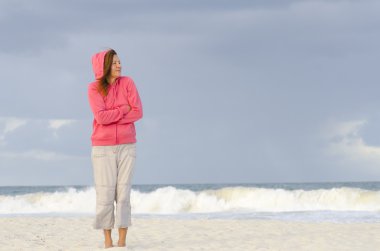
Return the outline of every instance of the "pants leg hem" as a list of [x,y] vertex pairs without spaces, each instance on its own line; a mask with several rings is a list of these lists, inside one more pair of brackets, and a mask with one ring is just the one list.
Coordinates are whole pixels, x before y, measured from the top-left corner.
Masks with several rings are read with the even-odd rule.
[[102,227],[104,226],[93,225],[93,229],[99,229],[110,230],[114,228],[114,226],[108,226]]
[[126,224],[122,225],[118,225],[114,227],[116,228],[127,228],[133,225],[131,224]]

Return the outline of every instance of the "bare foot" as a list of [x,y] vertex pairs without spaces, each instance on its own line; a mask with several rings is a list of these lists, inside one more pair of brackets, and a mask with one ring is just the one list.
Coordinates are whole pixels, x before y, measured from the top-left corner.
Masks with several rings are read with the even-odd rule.
[[105,248],[108,248],[113,247],[112,239],[111,230],[112,229],[104,229],[104,235],[105,239],[104,244],[105,244]]
[[119,228],[119,234],[118,247],[125,247],[126,245],[126,236],[128,228]]
[[125,247],[126,245],[125,240],[124,242],[120,241],[118,243],[118,247]]
[[112,240],[110,241],[105,241],[105,248],[109,248],[113,247],[113,245]]

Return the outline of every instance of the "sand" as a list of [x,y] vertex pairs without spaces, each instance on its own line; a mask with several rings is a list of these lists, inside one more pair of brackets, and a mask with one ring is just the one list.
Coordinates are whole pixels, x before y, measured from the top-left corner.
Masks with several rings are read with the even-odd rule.
[[[127,248],[114,247],[106,250],[160,251],[213,250],[255,250],[259,251],[280,250],[298,251],[329,250],[361,250],[365,251],[374,250],[380,250],[380,223],[359,223],[303,222],[268,220],[222,220],[218,219],[206,220],[189,220],[132,218],[133,226],[129,228],[127,238]],[[18,216],[16,217],[0,217],[0,250],[103,250],[103,234],[101,230],[95,230],[91,228],[92,217],[46,217]],[[117,244],[117,230],[112,232],[114,244]]]

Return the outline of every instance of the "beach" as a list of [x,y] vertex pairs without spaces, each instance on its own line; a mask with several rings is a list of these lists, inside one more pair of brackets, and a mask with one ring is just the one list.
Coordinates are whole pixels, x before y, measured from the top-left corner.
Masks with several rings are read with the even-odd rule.
[[[267,251],[271,250],[292,251],[350,250],[380,250],[380,223],[365,223],[311,222],[259,219],[244,219],[240,220],[230,219],[179,219],[153,218],[149,219],[139,218],[133,218],[127,236],[127,247],[115,247],[106,250],[160,251],[211,250],[248,250]],[[103,231],[93,229],[91,225],[93,218],[89,216],[66,217],[56,216],[12,216],[0,218],[0,234],[1,238],[0,250],[103,250]],[[114,245],[117,245],[117,231],[115,228],[112,233]]]
[[[371,251],[380,250],[380,182],[366,182],[368,183],[260,184],[239,184],[139,185],[134,186],[131,193],[132,223],[127,235],[127,247],[114,247],[107,250],[159,251],[182,251],[193,250],[221,251],[225,250],[250,251],[346,251]],[[95,230],[92,226],[95,214],[95,190],[93,186],[20,187],[0,187],[0,250],[104,250],[103,230]],[[118,240],[118,232],[116,228],[112,232],[114,246]]]

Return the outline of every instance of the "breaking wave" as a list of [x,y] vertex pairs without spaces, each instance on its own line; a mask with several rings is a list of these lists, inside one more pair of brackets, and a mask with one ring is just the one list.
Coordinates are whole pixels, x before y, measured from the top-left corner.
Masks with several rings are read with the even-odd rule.
[[[303,190],[293,190],[247,187],[228,187],[212,190],[195,191],[184,189],[179,189],[172,186],[165,186],[150,192],[143,192],[133,189],[131,193],[132,214],[161,214],[206,213],[243,212],[282,212],[317,211],[368,211],[373,212],[380,211],[380,191],[376,191],[346,187],[327,189]],[[0,195],[0,214],[4,215],[13,214],[43,214],[47,213],[80,214],[94,214],[96,201],[94,186],[83,189],[69,188],[65,191],[49,192],[41,192],[19,195]]]

